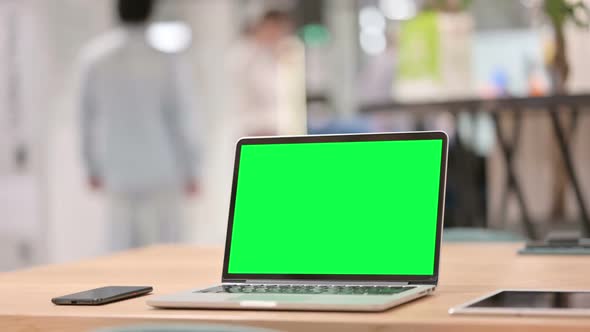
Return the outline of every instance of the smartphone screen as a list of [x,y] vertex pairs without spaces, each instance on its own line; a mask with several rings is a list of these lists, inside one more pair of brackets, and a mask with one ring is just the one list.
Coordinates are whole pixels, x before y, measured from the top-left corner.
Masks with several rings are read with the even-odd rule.
[[67,295],[51,299],[54,304],[68,304],[75,305],[79,304],[84,305],[90,305],[103,304],[146,294],[151,292],[154,288],[147,286],[108,286]]

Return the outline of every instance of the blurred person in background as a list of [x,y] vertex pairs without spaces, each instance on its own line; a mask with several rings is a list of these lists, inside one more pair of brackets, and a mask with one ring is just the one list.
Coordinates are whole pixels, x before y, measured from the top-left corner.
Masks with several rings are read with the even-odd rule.
[[[397,37],[398,31],[389,27],[386,31],[387,44],[385,50],[378,54],[370,56],[365,64],[361,69],[359,75],[357,91],[359,92],[359,101],[363,104],[373,104],[390,102],[394,101],[395,91],[395,85],[397,77],[398,63],[398,48]],[[416,126],[416,116],[408,112],[395,112],[392,114],[376,114],[371,124],[372,131],[406,131],[415,130]]]
[[398,48],[397,41],[397,31],[391,28],[386,31],[387,43],[385,50],[378,54],[370,56],[367,62],[362,68],[359,75],[358,90],[361,103],[366,104],[392,101],[394,98],[394,90],[396,81],[398,60],[397,52]]
[[195,153],[190,133],[190,118],[189,85],[180,61],[177,57],[159,52],[149,46],[145,38],[146,27],[155,1],[143,0],[118,0],[117,7],[121,27],[90,45],[83,55],[84,63],[81,91],[81,128],[82,152],[89,185],[93,190],[102,191],[109,196],[111,211],[109,238],[113,251],[160,242],[175,242],[179,240],[181,229],[181,203],[182,193],[193,195],[198,191]]
[[294,113],[300,112],[299,101],[305,102],[303,77],[295,77],[303,72],[303,57],[297,54],[303,54],[302,48],[293,36],[293,22],[287,13],[275,10],[270,10],[265,13],[255,22],[247,28],[243,37],[234,47],[230,54],[229,62],[230,80],[233,84],[235,103],[234,111],[238,127],[239,136],[268,136],[282,134],[300,133],[306,129],[298,128],[305,126],[305,117]]

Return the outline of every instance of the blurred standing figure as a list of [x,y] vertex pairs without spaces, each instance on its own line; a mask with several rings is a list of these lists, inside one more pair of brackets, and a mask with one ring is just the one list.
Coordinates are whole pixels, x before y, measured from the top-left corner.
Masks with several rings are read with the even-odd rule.
[[292,21],[288,14],[280,11],[269,10],[261,18],[247,29],[244,36],[234,47],[229,60],[230,74],[234,90],[236,118],[241,136],[262,136],[282,134],[289,134],[300,130],[291,128],[305,122],[299,115],[293,113],[299,112],[299,99],[305,103],[303,76],[299,77],[304,71],[302,52],[297,41],[292,37],[293,25]]
[[181,193],[195,194],[197,190],[195,157],[189,133],[189,94],[187,80],[183,76],[187,71],[180,68],[179,60],[173,56],[161,53],[151,48],[145,40],[145,30],[153,5],[153,1],[143,0],[118,0],[117,5],[118,13],[122,26],[89,47],[84,55],[85,67],[81,90],[81,128],[83,157],[90,187],[107,193],[111,202],[110,238],[112,250],[118,250],[161,242],[179,241],[181,222]]

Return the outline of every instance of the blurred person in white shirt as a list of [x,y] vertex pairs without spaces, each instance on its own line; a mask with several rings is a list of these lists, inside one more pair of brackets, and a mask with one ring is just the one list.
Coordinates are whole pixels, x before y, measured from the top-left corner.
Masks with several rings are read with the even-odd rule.
[[264,136],[292,134],[305,134],[305,97],[303,47],[293,35],[293,22],[287,13],[275,10],[269,10],[248,28],[243,36],[230,52],[229,65],[229,73],[232,84],[232,96],[234,100],[233,112],[237,121],[239,136]]
[[180,240],[182,221],[181,205],[182,194],[195,195],[198,191],[196,156],[191,131],[190,87],[187,70],[178,56],[161,53],[147,44],[145,36],[146,27],[155,2],[147,0],[118,0],[117,5],[121,26],[88,46],[83,55],[83,73],[81,87],[81,128],[82,154],[89,185],[92,189],[106,193],[109,197],[111,208],[109,239],[113,250],[119,250],[162,242],[175,242]]

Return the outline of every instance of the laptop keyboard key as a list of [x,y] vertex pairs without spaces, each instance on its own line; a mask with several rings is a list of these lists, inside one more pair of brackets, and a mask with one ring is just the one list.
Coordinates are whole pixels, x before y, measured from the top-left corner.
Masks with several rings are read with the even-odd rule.
[[362,286],[322,285],[267,285],[257,284],[255,285],[224,285],[197,291],[199,293],[225,293],[248,294],[304,294],[317,295],[321,294],[336,295],[391,295],[403,292],[415,287],[387,286]]

